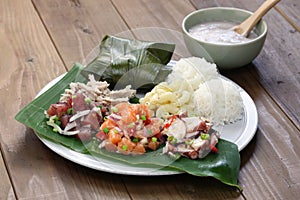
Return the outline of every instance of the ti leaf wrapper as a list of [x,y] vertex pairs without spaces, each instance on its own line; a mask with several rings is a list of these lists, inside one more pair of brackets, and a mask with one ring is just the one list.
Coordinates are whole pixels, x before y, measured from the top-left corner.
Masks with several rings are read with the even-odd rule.
[[[83,143],[74,137],[64,136],[54,132],[51,127],[46,124],[45,110],[47,110],[51,104],[57,102],[66,88],[68,88],[70,83],[75,81],[84,82],[86,74],[90,72],[97,73],[96,63],[100,62],[99,57],[92,62],[92,63],[85,68],[79,64],[75,64],[71,70],[61,79],[57,83],[26,106],[15,116],[16,120],[33,129],[39,136],[60,144],[75,151],[87,154],[97,155],[97,159],[112,159],[118,162],[128,163],[128,165],[141,166],[149,165],[159,167],[163,170],[165,169],[177,172],[185,172],[197,176],[206,176],[213,177],[228,185],[241,189],[237,182],[240,164],[240,156],[237,146],[233,143],[220,139],[217,148],[219,149],[219,153],[212,153],[203,159],[193,160],[182,157],[174,161],[165,154],[161,154],[162,149],[161,148],[154,152],[145,154],[141,156],[129,156],[108,152],[104,150],[96,148],[92,141],[89,143]],[[109,70],[106,72],[100,69],[100,78],[104,73],[105,77],[114,78],[113,72],[119,70]],[[164,64],[170,60],[172,54],[169,54],[169,57],[165,56],[163,60],[160,61],[165,63]],[[146,58],[142,59],[148,62],[155,57],[156,53],[151,53],[151,58]],[[143,64],[143,62],[139,60],[138,64]],[[156,79],[153,75],[152,81]],[[115,43],[118,40],[112,39]],[[130,66],[130,70],[135,66]],[[100,46],[100,49],[105,48]],[[128,46],[125,44],[124,48]]]
[[127,85],[131,85],[133,89],[146,90],[163,81],[171,71],[170,67],[167,66],[172,56],[175,46],[174,44],[160,43],[136,40],[131,40],[107,35],[102,41],[101,40],[99,55],[82,70],[81,74],[87,78],[88,74],[93,74],[96,80],[107,81],[110,85],[110,89],[119,89],[123,88]]

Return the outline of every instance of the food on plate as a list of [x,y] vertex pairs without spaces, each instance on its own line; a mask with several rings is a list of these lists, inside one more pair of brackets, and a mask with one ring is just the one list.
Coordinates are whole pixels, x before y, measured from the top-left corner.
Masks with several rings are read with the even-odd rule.
[[215,146],[218,142],[220,135],[218,132],[211,129],[211,125],[208,120],[198,117],[188,117],[184,114],[185,115],[174,115],[169,119],[167,121],[165,127],[162,132],[163,135],[168,135],[165,147],[163,149],[163,153],[167,153],[173,156],[179,154],[188,157],[192,159],[202,158],[206,156],[210,151],[219,152]]
[[133,89],[138,89],[142,84],[145,89],[151,88],[163,80],[171,72],[170,68],[166,66],[169,62],[175,48],[175,44],[156,42],[145,41],[123,38],[107,35],[102,40],[99,49],[99,54],[81,70],[80,74],[86,77],[91,74],[95,77],[96,80],[107,81],[110,85],[110,89],[119,89],[123,88],[127,85],[131,85]]
[[46,123],[53,127],[53,131],[57,132],[64,135],[75,135],[83,140],[90,140],[92,136],[98,129],[100,125],[104,120],[104,116],[108,115],[112,106],[122,102],[128,102],[130,98],[134,97],[136,91],[131,89],[130,86],[120,90],[112,91],[108,89],[109,85],[107,82],[96,81],[92,75],[90,75],[87,84],[77,82],[70,84],[70,89],[66,89],[59,102],[51,105],[46,112],[46,116],[50,119]]
[[[136,91],[127,86],[123,89],[113,91],[109,90],[109,83],[95,80],[93,75],[90,75],[87,84],[76,82],[70,84],[70,89],[66,89],[62,95],[59,102],[51,105],[46,112],[48,119],[47,124],[53,127],[53,131],[68,136],[74,136],[85,142],[89,142],[94,138],[97,140],[99,148],[104,148],[108,151],[131,155],[143,154],[150,150],[155,150],[164,145],[163,153],[173,156],[180,155],[188,157],[192,159],[203,158],[212,150],[217,151],[215,146],[218,142],[219,134],[211,129],[211,125],[208,120],[203,119],[199,117],[188,117],[186,113],[182,113],[179,115],[173,115],[165,119],[154,116],[153,113],[146,104],[133,104],[129,103],[129,99],[135,96]],[[171,98],[166,94],[165,101]]]
[[169,155],[182,155],[193,159],[205,157],[211,150],[216,151],[216,146],[220,134],[211,128],[213,124],[231,123],[241,118],[243,110],[241,97],[236,86],[219,75],[215,65],[207,62],[200,58],[192,57],[179,60],[167,78],[166,82],[159,83],[140,100],[140,104],[130,104],[129,99],[135,97],[136,93],[128,84],[124,89],[116,90],[110,90],[107,81],[96,81],[93,75],[89,75],[89,80],[87,84],[75,82],[70,84],[70,89],[66,89],[59,102],[51,105],[46,113],[48,119],[47,124],[53,127],[54,131],[64,135],[73,135],[85,142],[90,141],[95,137],[99,142],[99,147],[107,150],[124,154],[143,154],[150,150],[155,150],[164,145],[163,152]]
[[147,149],[156,150],[161,143],[161,132],[164,122],[162,119],[153,117],[152,112],[148,109],[146,105],[142,104],[131,104],[127,102],[123,102],[116,105],[111,108],[111,114],[106,117],[105,121],[101,124],[100,129],[96,136],[100,141],[99,148],[104,148],[109,151],[121,153],[126,154],[145,154]]
[[[187,112],[178,112],[174,115],[169,115],[162,119],[156,116],[157,112],[153,112],[149,104],[130,104],[132,95],[136,101],[135,93],[137,88],[141,91],[149,91],[156,85],[166,80],[167,76],[174,70],[167,64],[171,58],[174,49],[174,45],[132,41],[114,37],[106,36],[101,43],[99,55],[85,67],[77,62],[68,73],[45,92],[41,92],[36,99],[22,109],[16,116],[16,120],[33,129],[47,146],[53,142],[62,145],[61,149],[66,147],[74,151],[94,156],[97,164],[98,158],[105,163],[107,159],[128,164],[129,170],[132,165],[158,167],[160,175],[160,169],[175,172],[185,172],[198,176],[211,176],[229,185],[238,187],[237,180],[240,163],[238,148],[234,143],[218,138],[219,134],[212,129],[212,124],[207,119],[194,115],[187,115]],[[191,89],[180,95],[182,104],[190,103],[191,99],[190,91],[194,91],[197,87],[193,88],[188,83],[183,86]],[[166,109],[172,110],[173,105],[169,106],[167,101],[177,99],[172,90],[162,96]],[[123,75],[134,71],[135,76],[126,82]],[[198,86],[200,78],[193,79],[194,86]],[[61,155],[68,157],[72,151],[64,151]],[[172,86],[176,89],[181,86],[174,81]],[[211,72],[205,72],[206,75],[215,73],[216,69],[212,68]],[[121,154],[136,154],[144,156],[125,156]],[[207,150],[218,152],[206,155]],[[88,167],[85,159],[79,161]],[[188,77],[192,74],[183,72],[184,76]],[[140,79],[144,83],[148,85],[141,85]],[[195,161],[191,159],[202,158]],[[183,68],[185,63],[181,61]],[[130,82],[135,81],[136,85]]]
[[203,58],[191,57],[179,60],[175,65],[172,72],[168,76],[166,81],[159,84],[154,87],[151,92],[148,92],[145,97],[140,99],[140,102],[146,104],[155,112],[157,117],[167,118],[175,114],[186,112],[191,116],[195,115],[207,118],[215,125],[232,123],[241,119],[243,112],[243,104],[238,87],[220,76],[215,65],[208,62]]
[[177,114],[181,112],[187,112],[192,115],[194,112],[193,98],[195,98],[193,94],[198,88],[200,84],[204,83],[208,80],[218,78],[219,76],[216,65],[206,62],[204,58],[191,57],[189,58],[182,58],[173,66],[172,71],[168,76],[166,81],[159,84],[154,87],[151,92],[146,93],[145,97],[140,99],[140,102],[148,105],[150,109],[154,111],[158,117],[167,118],[174,114]]
[[186,81],[189,86],[190,87],[194,90],[198,88],[199,84],[206,82],[206,81],[212,79],[220,77],[216,65],[212,63],[207,62],[204,58],[194,57],[189,57],[187,58],[182,58],[178,61],[176,63],[172,69],[172,71],[167,78],[167,82],[175,82],[176,79],[180,77],[182,79]]
[[194,92],[193,105],[195,105],[195,109],[199,115],[206,117],[216,124],[232,123],[238,120],[242,119],[243,113],[243,104],[240,93],[236,85],[229,81],[219,78],[221,79],[212,79],[206,82],[207,83],[200,84],[198,89]]

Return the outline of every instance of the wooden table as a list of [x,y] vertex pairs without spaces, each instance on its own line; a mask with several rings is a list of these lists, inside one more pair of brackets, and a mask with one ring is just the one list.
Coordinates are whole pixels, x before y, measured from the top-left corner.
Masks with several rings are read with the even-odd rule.
[[[36,136],[33,131],[14,120],[16,113],[33,99],[40,89],[53,79],[71,68],[74,62],[81,62],[106,34],[114,35],[125,31],[148,27],[157,27],[180,32],[182,19],[189,13],[200,8],[219,6],[237,7],[254,11],[264,1],[222,0],[209,1],[197,0],[105,0],[0,0],[0,92],[1,100],[0,119],[1,148],[0,171],[0,199],[300,199],[300,54],[300,36],[299,32],[300,20],[300,2],[296,0],[286,0],[281,2],[263,18],[268,22],[269,33],[263,50],[253,63],[243,68],[222,73],[243,87],[253,99],[257,107],[259,118],[258,128],[255,137],[241,153],[241,168],[239,176],[239,183],[243,188],[242,192],[222,184],[213,178],[200,178],[185,174],[166,176],[144,177],[113,174],[94,170],[81,166],[61,157],[46,147]],[[149,32],[149,36],[156,34]]]

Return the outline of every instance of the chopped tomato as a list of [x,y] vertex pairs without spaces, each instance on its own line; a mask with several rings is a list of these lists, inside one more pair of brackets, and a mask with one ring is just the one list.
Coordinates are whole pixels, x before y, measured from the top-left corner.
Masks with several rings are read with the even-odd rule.
[[67,113],[67,112],[69,108],[67,103],[62,102],[60,103],[52,104],[47,111],[47,113],[49,116],[53,116],[55,115],[59,117],[60,117],[64,114]]
[[174,121],[176,119],[176,115],[172,115],[172,116],[169,120],[165,125],[164,128],[168,129]]
[[208,131],[210,128],[211,127],[207,125],[206,121],[202,121],[199,126],[198,129],[200,131]]
[[210,144],[210,148],[213,152],[218,153],[218,150],[215,146],[211,145]]

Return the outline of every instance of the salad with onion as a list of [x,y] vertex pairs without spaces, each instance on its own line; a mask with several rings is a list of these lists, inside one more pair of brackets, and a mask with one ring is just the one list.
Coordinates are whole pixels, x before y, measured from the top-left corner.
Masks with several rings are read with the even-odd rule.
[[108,82],[96,81],[92,75],[90,75],[87,84],[76,82],[70,84],[70,88],[65,90],[61,97],[59,102],[51,105],[45,113],[48,119],[47,124],[53,127],[53,131],[66,136],[73,136],[84,142],[90,142],[93,138],[97,140],[99,148],[104,148],[109,151],[125,154],[133,154],[131,155],[143,154],[150,150],[155,150],[162,146],[163,152],[173,156],[182,155],[194,159],[205,157],[211,150],[217,152],[216,146],[219,137],[219,133],[212,130],[209,121],[200,117],[188,117],[186,113],[174,115],[167,119],[155,117],[152,111],[148,108],[146,104],[131,104],[129,100],[135,97],[136,91],[132,89],[130,85],[120,90],[110,91]]

